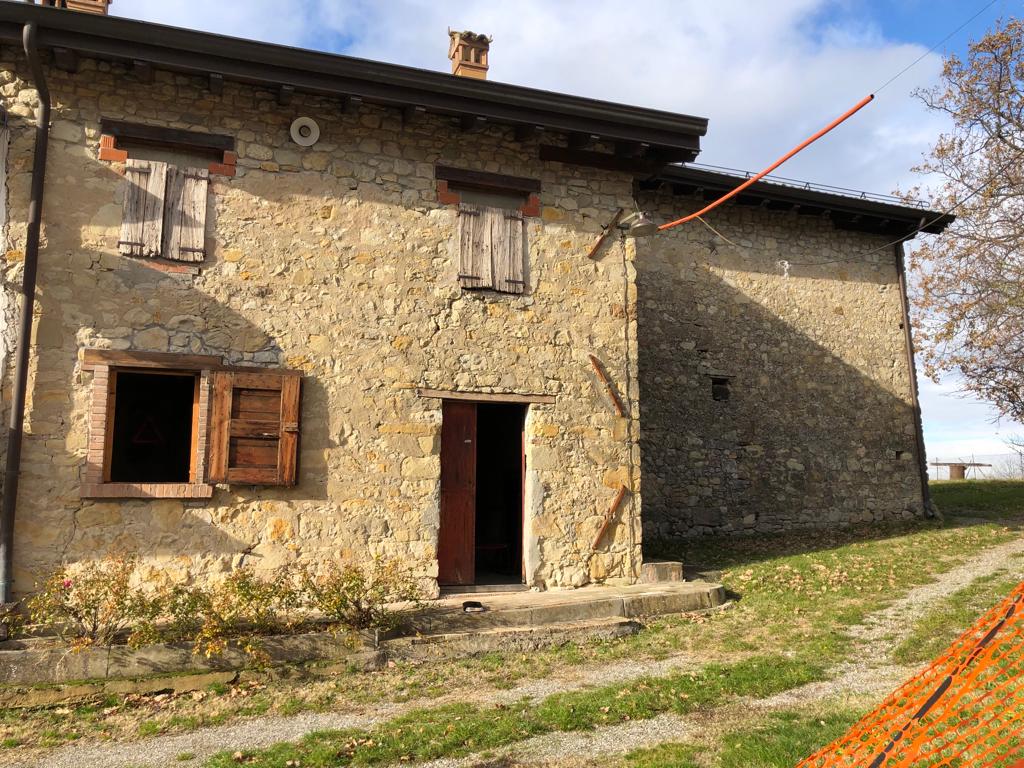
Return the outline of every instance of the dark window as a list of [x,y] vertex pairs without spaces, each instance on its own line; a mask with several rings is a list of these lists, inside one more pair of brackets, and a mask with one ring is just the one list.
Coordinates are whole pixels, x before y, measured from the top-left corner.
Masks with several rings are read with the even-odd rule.
[[711,391],[713,400],[718,401],[726,401],[730,399],[731,392],[729,379],[722,377],[711,377]]
[[157,374],[117,371],[114,389],[114,411],[110,459],[110,482],[125,482],[187,483],[190,479],[193,451],[193,419],[197,388],[197,376],[190,374]]

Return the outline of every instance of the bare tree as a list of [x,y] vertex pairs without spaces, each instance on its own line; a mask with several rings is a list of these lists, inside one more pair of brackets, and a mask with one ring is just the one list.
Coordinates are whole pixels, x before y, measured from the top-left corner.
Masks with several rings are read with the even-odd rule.
[[942,373],[953,372],[962,375],[965,390],[994,404],[1000,414],[1024,421],[1024,22],[1012,18],[969,47],[965,62],[953,54],[945,61],[941,86],[918,94],[930,109],[947,114],[952,120],[952,131],[939,137],[926,162],[916,170],[942,177],[942,186],[931,195],[930,205],[937,210],[955,210],[958,217],[943,237],[921,245],[911,256],[911,268],[915,278],[915,314],[916,339],[927,375],[937,380]]

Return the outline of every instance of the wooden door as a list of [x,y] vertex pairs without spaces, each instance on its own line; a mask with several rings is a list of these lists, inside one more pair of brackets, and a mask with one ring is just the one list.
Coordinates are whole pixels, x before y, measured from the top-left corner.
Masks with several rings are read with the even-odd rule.
[[477,407],[474,402],[444,401],[442,409],[440,529],[438,547],[439,583],[443,585],[473,585],[475,578],[475,544]]

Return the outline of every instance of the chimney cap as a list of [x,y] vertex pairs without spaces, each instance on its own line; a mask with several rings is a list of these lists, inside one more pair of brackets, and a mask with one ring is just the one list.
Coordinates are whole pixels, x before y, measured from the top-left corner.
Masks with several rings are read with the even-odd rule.
[[448,54],[452,64],[452,74],[459,76],[477,79],[487,79],[489,45],[494,39],[488,35],[474,32],[469,30],[459,31],[448,28],[450,43]]
[[493,41],[493,37],[485,34],[473,32],[469,30],[459,31],[448,28],[448,32],[450,37],[453,41],[459,38],[467,42],[488,45]]

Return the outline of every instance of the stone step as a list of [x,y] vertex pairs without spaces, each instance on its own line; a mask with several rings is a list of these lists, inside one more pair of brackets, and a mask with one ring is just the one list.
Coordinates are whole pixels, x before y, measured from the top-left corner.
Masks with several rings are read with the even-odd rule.
[[[724,588],[718,584],[703,582],[673,582],[663,584],[613,588],[594,586],[574,591],[496,595],[471,594],[446,596],[414,619],[411,629],[421,635],[474,631],[504,627],[533,627],[572,622],[619,618],[631,619],[643,616],[690,612],[715,607],[725,602]],[[463,602],[472,601],[483,605],[484,611],[468,613],[463,610]]]
[[593,620],[551,623],[540,626],[525,626],[477,628],[459,632],[447,632],[394,639],[385,642],[388,657],[420,660],[431,659],[456,658],[497,651],[518,653],[529,652],[573,642],[614,639],[636,634],[643,628],[635,619],[613,617]]
[[648,584],[679,582],[684,582],[683,562],[663,560],[645,560],[641,566],[641,582]]

